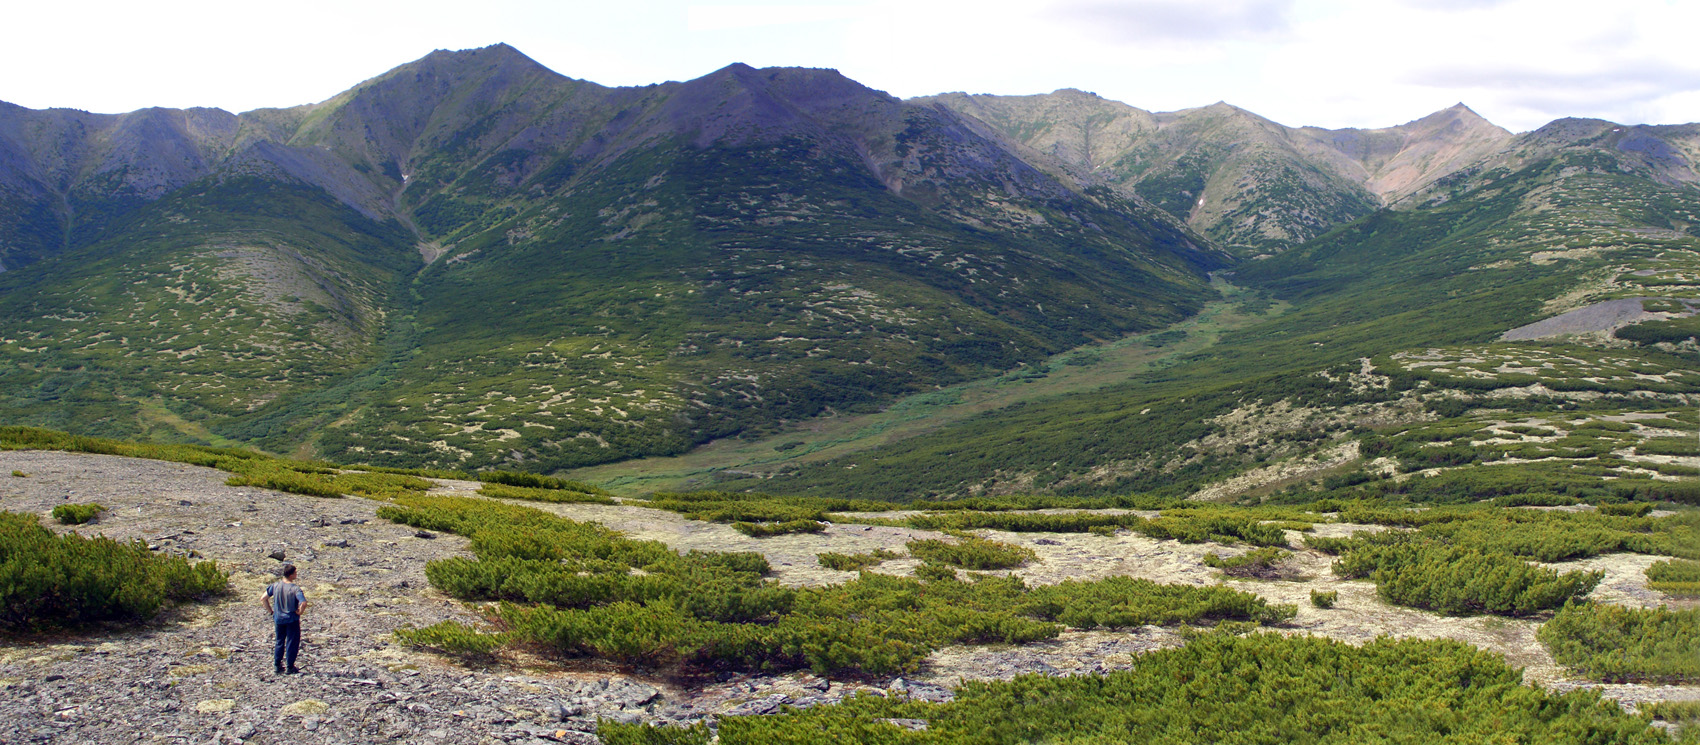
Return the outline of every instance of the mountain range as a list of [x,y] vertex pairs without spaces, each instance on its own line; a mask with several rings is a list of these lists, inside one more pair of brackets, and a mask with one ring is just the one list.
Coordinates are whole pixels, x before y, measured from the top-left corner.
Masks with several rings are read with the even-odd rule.
[[[1017,369],[1036,370],[1068,350],[1161,331],[1218,301],[1223,278],[1293,309],[1172,370],[1195,369],[1187,385],[1246,385],[1431,345],[1473,343],[1598,299],[1692,295],[1700,128],[1567,120],[1513,135],[1459,105],[1403,125],[1366,131],[1287,127],[1226,104],[1157,114],[1075,90],[1020,97],[950,94],[901,101],[828,70],[731,66],[687,82],[615,89],[555,74],[508,46],[427,55],[316,105],[245,112],[149,109],[118,115],[0,106],[0,419],[91,434],[259,447],[300,456],[382,465],[558,471],[647,456],[675,455],[720,438],[777,436],[811,420],[877,411],[897,400]],[[1184,447],[1209,433],[1166,426],[1163,442],[1118,434],[1160,397],[1195,398],[1147,379],[1077,397],[1035,402],[877,451],[889,480],[835,459],[789,474],[797,488],[841,490],[875,486],[910,495],[991,488],[1148,489],[1155,448]],[[1194,469],[1200,479],[1255,466],[1225,460]],[[1179,407],[1197,421],[1234,412],[1226,397],[1216,412]],[[1081,428],[1096,416],[1120,424]]]

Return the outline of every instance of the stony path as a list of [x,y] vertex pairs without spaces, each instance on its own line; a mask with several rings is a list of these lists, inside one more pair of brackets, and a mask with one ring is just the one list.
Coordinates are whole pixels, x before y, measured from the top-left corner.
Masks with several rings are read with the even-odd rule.
[[[465,539],[451,535],[419,537],[416,530],[375,518],[378,503],[361,499],[322,499],[226,485],[223,472],[178,464],[85,454],[0,451],[0,509],[44,515],[57,503],[95,501],[112,510],[78,532],[145,541],[161,551],[213,559],[232,573],[233,595],[207,603],[181,607],[140,628],[0,641],[0,743],[329,743],[386,741],[437,743],[591,743],[597,718],[683,723],[719,713],[757,713],[836,700],[854,691],[895,688],[923,698],[945,698],[960,680],[1003,679],[1027,672],[1082,674],[1128,667],[1139,652],[1181,643],[1173,630],[1150,627],[1118,632],[1067,632],[1054,641],[1018,646],[941,649],[912,680],[868,681],[823,680],[810,675],[730,676],[690,690],[596,665],[512,657],[499,667],[471,668],[392,644],[392,630],[446,620],[475,621],[476,612],[428,587],[422,569],[430,559],[465,554]],[[1300,609],[1285,633],[1314,633],[1357,643],[1380,636],[1457,638],[1504,654],[1534,681],[1557,689],[1591,685],[1624,702],[1700,698],[1700,687],[1604,686],[1566,679],[1534,637],[1535,622],[1490,618],[1461,619],[1384,605],[1368,582],[1341,582],[1329,573],[1330,556],[1300,550],[1277,581],[1232,580],[1235,586]],[[596,520],[638,538],[661,540],[679,549],[761,550],[785,585],[818,585],[854,577],[817,566],[818,551],[864,552],[938,534],[899,528],[835,524],[823,533],[752,540],[728,528],[634,507],[528,504],[575,519]],[[1205,553],[1236,554],[1246,548],[1158,541],[1139,535],[987,533],[994,538],[1029,546],[1042,560],[1014,572],[1034,584],[1126,574],[1174,583],[1213,584],[1223,579],[1200,562]],[[298,564],[310,604],[304,620],[303,675],[271,674],[271,625],[257,598],[279,565],[274,550]],[[1625,554],[1578,562],[1571,568],[1606,569],[1599,600],[1656,606],[1663,596],[1647,590],[1639,573],[1652,558]],[[1310,589],[1339,590],[1340,604],[1326,611],[1308,604]],[[877,570],[908,574],[915,562],[896,559]],[[444,493],[471,493],[476,484],[444,481]],[[1331,525],[1332,536],[1375,527]]]

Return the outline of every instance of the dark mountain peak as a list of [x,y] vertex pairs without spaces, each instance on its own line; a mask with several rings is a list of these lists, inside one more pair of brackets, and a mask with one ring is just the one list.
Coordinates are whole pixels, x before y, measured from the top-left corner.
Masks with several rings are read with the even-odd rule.
[[460,50],[435,50],[419,60],[396,69],[422,65],[431,65],[444,69],[467,68],[505,68],[523,71],[536,71],[553,72],[508,44],[498,43],[481,48]]

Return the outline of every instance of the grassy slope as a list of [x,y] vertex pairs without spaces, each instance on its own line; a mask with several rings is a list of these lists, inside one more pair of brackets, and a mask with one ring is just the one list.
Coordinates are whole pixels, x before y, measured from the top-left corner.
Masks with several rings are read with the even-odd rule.
[[155,437],[167,440],[217,441],[206,426],[242,415],[276,397],[311,390],[372,361],[385,321],[391,287],[408,264],[402,230],[367,220],[315,190],[248,178],[206,183],[104,224],[99,241],[19,272],[0,274],[0,357],[5,357],[0,413],[8,421],[39,423],[98,435]]
[[1196,354],[1214,345],[1224,333],[1261,321],[1270,313],[1284,312],[1286,304],[1272,306],[1219,279],[1214,285],[1225,297],[1207,304],[1199,314],[1160,330],[1135,334],[1110,343],[1086,345],[1050,357],[1043,362],[1006,373],[907,396],[878,411],[813,418],[767,436],[722,438],[677,455],[643,458],[572,470],[570,478],[599,483],[619,493],[630,494],[698,488],[728,474],[751,473],[770,474],[906,440],[959,422],[970,417],[1023,403],[1102,388],[1124,382],[1133,376],[1168,367],[1181,357]]
[[[859,173],[855,164],[810,154],[807,142],[760,148],[659,148],[632,154],[602,177],[496,224],[460,244],[457,260],[434,267],[419,280],[419,353],[401,363],[379,401],[324,437],[326,455],[398,465],[484,466],[505,460],[547,470],[646,454],[671,454],[705,440],[834,411],[867,409],[891,397],[1035,361],[1099,335],[1119,335],[1172,322],[1195,310],[1208,293],[1180,233],[1157,222],[1132,223],[1081,205],[1049,205],[1048,226],[1014,234],[947,221]],[[1078,214],[1108,228],[1090,231],[1070,216]]]
[[[1011,408],[888,447],[804,468],[791,478],[765,482],[731,482],[774,491],[907,498],[972,492],[980,488],[1097,493],[1157,489],[1181,494],[1208,481],[1259,466],[1265,459],[1304,451],[1267,434],[1237,432],[1234,421],[1212,419],[1281,400],[1312,412],[1280,426],[1284,431],[1323,442],[1340,440],[1340,428],[1354,423],[1351,405],[1391,404],[1403,394],[1335,383],[1314,374],[1325,369],[1342,382],[1361,367],[1358,360],[1394,352],[1490,342],[1501,332],[1565,308],[1544,305],[1566,295],[1572,302],[1648,293],[1648,279],[1693,276],[1695,239],[1667,231],[1670,224],[1693,224],[1700,210],[1692,190],[1666,188],[1606,170],[1565,172],[1583,158],[1560,157],[1502,177],[1494,186],[1418,212],[1380,212],[1277,258],[1240,267],[1236,281],[1269,288],[1296,308],[1274,320],[1228,335],[1220,345],[1182,364],[1103,391]],[[1694,296],[1696,287],[1671,279],[1657,285],[1660,293]],[[1645,407],[1670,406],[1669,400],[1648,400]],[[1250,449],[1227,449],[1237,440]]]

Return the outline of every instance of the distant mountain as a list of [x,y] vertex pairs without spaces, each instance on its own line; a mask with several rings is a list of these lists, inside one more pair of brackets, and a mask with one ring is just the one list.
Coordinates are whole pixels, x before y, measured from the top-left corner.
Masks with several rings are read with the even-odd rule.
[[244,112],[151,110],[116,116],[0,109],[0,259],[10,271],[0,274],[0,417],[90,432],[260,444],[270,449],[385,464],[549,469],[684,449],[710,438],[763,431],[822,412],[877,405],[896,395],[1009,368],[1081,343],[1159,326],[1192,313],[1209,294],[1204,276],[1229,257],[1145,201],[1072,180],[1024,159],[1021,147],[950,109],[901,101],[825,70],[728,68],[691,82],[615,89],[562,77],[501,45],[467,52],[435,52],[315,106]]
[[1240,256],[1275,254],[1371,212],[1490,153],[1512,136],[1460,105],[1403,125],[1376,130],[1289,128],[1224,103],[1169,113],[1154,113],[1067,88],[1047,95],[1007,96],[948,94],[922,99],[976,116],[999,132],[1052,158],[1081,183],[1103,183],[1125,194],[1137,194],[1207,234]]

